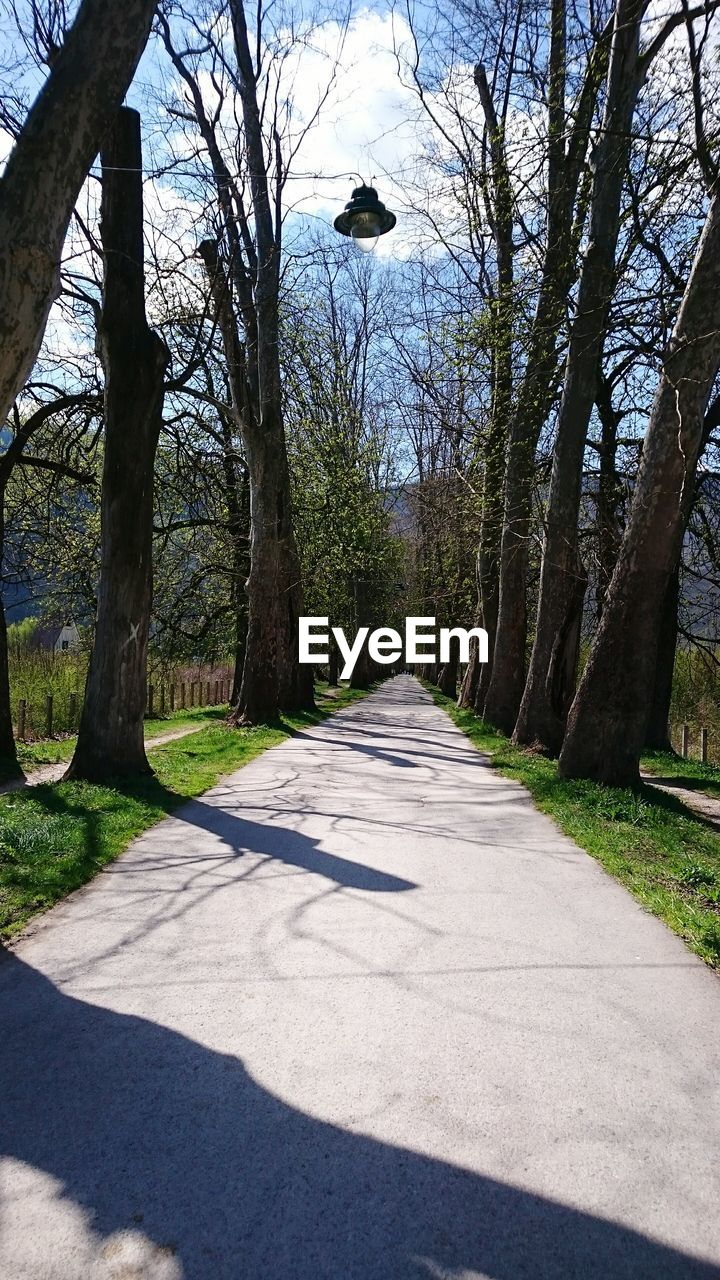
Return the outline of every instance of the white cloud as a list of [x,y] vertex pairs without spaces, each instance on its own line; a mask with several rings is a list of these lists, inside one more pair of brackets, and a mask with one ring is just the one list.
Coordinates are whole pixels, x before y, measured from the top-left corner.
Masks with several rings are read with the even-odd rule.
[[[289,184],[288,201],[310,213],[338,211],[349,197],[357,176],[367,181],[374,179],[383,199],[398,204],[404,202],[404,180],[412,171],[425,125],[419,113],[416,95],[399,81],[394,47],[396,41],[404,42],[408,35],[406,26],[389,15],[364,10],[353,19],[340,52],[333,88],[316,124],[310,128],[292,165],[296,176]],[[310,120],[333,66],[341,39],[339,23],[326,23],[317,35],[312,49],[300,48],[295,55],[298,66],[293,77],[293,103],[300,121]]]

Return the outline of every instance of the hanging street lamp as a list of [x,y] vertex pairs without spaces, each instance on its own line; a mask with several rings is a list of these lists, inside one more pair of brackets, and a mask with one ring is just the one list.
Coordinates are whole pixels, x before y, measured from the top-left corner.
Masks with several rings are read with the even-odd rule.
[[334,228],[341,234],[351,237],[358,248],[364,252],[369,252],[374,249],[380,236],[391,230],[396,225],[396,216],[385,207],[378,197],[377,192],[374,188],[363,184],[353,190],[352,196],[344,210],[334,221]]

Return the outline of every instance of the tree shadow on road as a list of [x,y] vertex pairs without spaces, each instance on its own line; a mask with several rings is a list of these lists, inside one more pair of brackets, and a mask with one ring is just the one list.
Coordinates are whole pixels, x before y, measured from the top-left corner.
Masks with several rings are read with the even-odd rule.
[[272,822],[259,822],[234,813],[224,806],[210,804],[201,800],[194,800],[182,806],[174,815],[176,819],[218,836],[236,855],[255,854],[325,877],[343,887],[375,892],[404,892],[418,887],[414,882],[339,856],[320,848],[320,841],[292,828]]
[[[0,1141],[2,1153],[58,1180],[46,1206],[14,1201],[12,1181],[4,1208],[2,1270],[14,1280],[76,1280],[132,1275],[145,1280],[448,1280],[462,1276],[515,1280],[717,1280],[719,1270],[618,1225],[443,1162],[343,1130],[298,1111],[259,1085],[247,1072],[239,1056],[214,1051],[170,1029],[69,997],[18,957],[0,955]],[[56,1226],[68,1208],[76,1224],[78,1207],[87,1215],[75,1238]]]

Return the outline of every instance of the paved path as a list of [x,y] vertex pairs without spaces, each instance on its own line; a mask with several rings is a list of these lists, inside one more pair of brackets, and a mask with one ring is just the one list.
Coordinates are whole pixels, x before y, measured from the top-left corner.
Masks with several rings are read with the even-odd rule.
[[534,808],[521,788],[493,773],[414,681],[402,676],[357,706],[275,748],[136,842],[124,858],[40,922],[0,963],[0,1140],[4,1156],[0,1216],[0,1274],[10,1280],[682,1280],[720,1277],[720,1070],[720,982]]

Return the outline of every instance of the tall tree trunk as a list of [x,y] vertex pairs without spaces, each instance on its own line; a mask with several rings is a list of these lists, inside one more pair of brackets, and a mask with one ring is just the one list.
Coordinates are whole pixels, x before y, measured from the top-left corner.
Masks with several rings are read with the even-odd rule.
[[650,698],[644,744],[647,749],[667,751],[672,750],[669,722],[673,683],[678,627],[678,613],[680,582],[680,559],[669,577],[661,612],[652,692]]
[[330,688],[338,686],[339,662],[339,655],[337,645],[332,634],[329,641],[329,656],[328,679]]
[[720,366],[720,193],[714,193],[665,361],[648,428],[626,531],[598,630],[570,713],[559,765],[563,777],[587,777],[621,786],[636,783],[655,677],[660,621],[670,575],[679,559],[689,496],[693,492],[698,459],[703,441],[705,409]]
[[[671,573],[662,606],[653,687],[650,702],[644,745],[650,749],[672,751],[669,720],[672,697],[678,630],[678,618],[682,564],[682,546],[676,563]],[[712,434],[720,425],[720,395],[716,395],[705,416],[699,453],[700,457]],[[683,492],[682,511],[682,544],[697,496],[697,484],[692,488],[686,486]]]
[[595,398],[607,316],[615,279],[615,256],[620,223],[621,197],[630,152],[632,120],[641,83],[638,67],[640,26],[646,0],[617,0],[602,131],[595,151],[589,242],[582,268],[576,315],[572,325],[563,392],[557,428],[544,543],[536,631],[527,680],[513,737],[517,743],[537,743],[555,755],[560,751],[568,711],[573,694],[579,635],[579,618],[586,579],[580,560],[577,535],[586,435]]
[[[676,563],[671,573],[663,602],[659,629],[653,686],[650,702],[644,745],[649,749],[672,751],[669,720],[672,697],[678,630],[678,618],[682,564],[682,547]],[[717,395],[705,415],[700,448],[700,457],[714,431],[720,426],[720,395]],[[685,486],[682,503],[682,544],[697,495],[697,483],[693,488]]]
[[[492,402],[489,428],[483,451],[483,475],[481,525],[477,564],[480,612],[483,626],[488,633],[489,655],[492,655],[497,625],[499,583],[499,560],[503,507],[503,487],[508,430],[512,402],[513,366],[514,302],[513,296],[514,258],[513,232],[514,220],[513,193],[505,146],[504,123],[498,118],[484,68],[480,63],[475,67],[474,78],[483,111],[489,140],[493,197],[493,237],[495,242],[497,265],[497,291],[490,310],[492,369]],[[473,705],[485,697],[490,673],[489,663],[481,666],[475,685]],[[446,679],[447,684],[456,679],[456,673],[451,670]]]
[[248,615],[242,680],[233,716],[237,723],[256,723],[276,718],[280,709],[289,710],[312,705],[312,667],[301,667],[297,661],[297,622],[301,609],[300,570],[291,522],[288,466],[283,429],[266,405],[264,432],[257,420],[247,374],[246,352],[240,340],[228,282],[214,241],[206,240],[197,249],[206,267],[224,350],[234,413],[243,441],[248,469],[250,504],[250,570],[246,587]]
[[91,779],[150,772],[144,748],[143,720],[146,702],[146,662],[152,598],[152,547],[154,462],[162,419],[164,375],[169,356],[163,341],[148,327],[145,309],[141,122],[137,112],[123,107],[102,153],[103,176],[101,230],[104,259],[104,285],[99,337],[105,377],[105,428],[101,510],[101,565],[96,628],[76,749],[66,777]]
[[[464,673],[458,697],[458,707],[462,709],[474,709],[483,667],[479,660],[479,647],[477,639],[473,637],[470,643],[469,660]],[[482,626],[482,615],[474,621],[473,626]]]
[[598,554],[598,570],[595,596],[597,620],[601,617],[605,598],[613,573],[621,540],[621,522],[619,514],[622,497],[622,487],[616,467],[619,416],[613,405],[611,385],[600,370],[598,374],[597,407],[601,425],[601,440],[599,448],[599,471],[596,504],[596,523]]
[[[356,575],[353,579],[352,589],[354,604],[355,625],[356,631],[361,627],[371,625],[370,611],[366,581]],[[373,678],[372,667],[366,640],[357,659],[349,681],[351,689],[368,690]]]
[[577,249],[584,222],[588,190],[582,176],[597,92],[607,66],[610,26],[601,33],[589,59],[569,139],[566,145],[566,0],[552,0],[548,106],[548,203],[545,247],[538,300],[529,336],[525,367],[509,429],[500,555],[498,617],[490,680],[483,711],[488,721],[509,734],[515,725],[525,683],[527,632],[527,608],[526,599],[536,447],[555,395],[560,367],[560,339],[566,317],[568,293],[577,275]]
[[[230,704],[233,708],[239,699],[247,640],[247,599],[245,586],[249,570],[249,485],[242,461],[238,455],[228,414],[220,413],[220,431],[223,443],[223,466],[228,516],[228,526],[232,547],[232,598],[235,620],[234,666]],[[233,386],[239,378],[241,372],[236,366],[237,352],[232,349],[226,356],[228,381]],[[217,277],[217,254],[213,243],[211,257],[211,283],[215,285],[214,293],[222,289],[222,280]],[[237,397],[241,390],[237,387],[231,392],[235,425],[239,431]],[[237,339],[237,327],[232,323],[232,331]]]
[[250,476],[251,538],[251,566],[248,581],[249,622],[243,680],[235,716],[237,723],[256,723],[276,716],[279,708],[288,711],[314,707],[312,666],[298,663],[298,619],[303,609],[300,565],[292,525],[290,481],[282,411],[279,345],[279,274],[281,225],[278,205],[272,213],[256,81],[242,0],[230,0],[230,11],[237,59],[238,83],[244,126],[244,142],[250,179],[257,251],[254,297],[257,326],[257,417],[245,443]]
[[451,699],[456,696],[459,661],[459,641],[453,637],[450,646],[450,660],[443,665],[439,672],[438,679],[438,687],[443,694]]
[[243,516],[241,529],[233,536],[233,597],[235,621],[234,654],[233,676],[230,703],[231,708],[235,707],[239,699],[246,651],[248,622],[247,596],[245,586],[249,568],[249,550],[247,541],[249,528],[249,505],[246,513],[244,501],[242,507]]
[[353,669],[349,683],[350,688],[356,690],[368,690],[373,678],[370,660],[367,650],[367,646],[363,646]]
[[247,639],[247,609],[244,603],[238,601],[236,606],[233,675],[230,700],[230,707],[234,708],[239,700],[245,656]]
[[[5,774],[21,774],[17,758],[16,746],[14,736],[9,678],[7,628],[4,601],[0,589],[0,756]],[[4,553],[4,490],[0,487],[0,570]]]
[[59,291],[59,267],[62,248],[73,207],[92,162],[126,92],[146,42],[158,0],[125,0],[120,4],[108,4],[106,0],[83,0],[74,22],[16,142],[0,181],[0,425],[4,422],[33,365],[42,340],[49,310]]
[[267,435],[249,455],[251,483],[251,541],[248,589],[249,620],[245,663],[240,697],[235,715],[236,723],[255,723],[274,718],[280,708],[289,711],[313,707],[312,667],[298,664],[298,620],[302,607],[300,569],[289,510],[289,478],[283,438],[276,431]]

